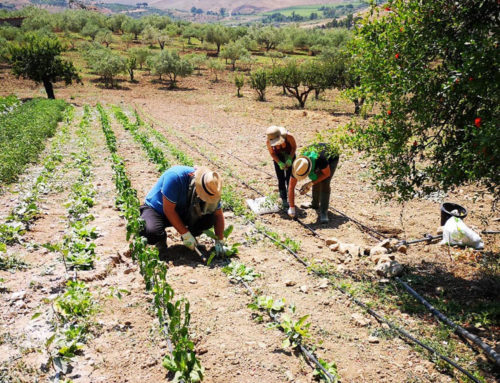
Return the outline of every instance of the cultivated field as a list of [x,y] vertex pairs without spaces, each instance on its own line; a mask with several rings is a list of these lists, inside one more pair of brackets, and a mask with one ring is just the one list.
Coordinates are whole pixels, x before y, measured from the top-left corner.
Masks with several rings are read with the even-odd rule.
[[[498,229],[498,216],[492,212],[492,196],[471,184],[451,194],[413,200],[403,205],[380,201],[369,185],[366,160],[358,153],[342,156],[332,183],[330,224],[318,224],[316,211],[297,209],[301,224],[280,213],[251,218],[243,200],[278,193],[273,166],[265,145],[265,129],[271,125],[281,125],[293,132],[300,147],[306,145],[323,129],[341,127],[354,118],[353,105],[336,90],[327,90],[318,100],[308,99],[307,110],[297,109],[295,101],[274,87],[267,90],[267,102],[258,102],[254,91],[243,86],[241,99],[236,96],[232,72],[225,70],[217,83],[205,67],[200,74],[180,80],[178,89],[170,89],[146,70],[136,70],[136,83],[120,78],[117,88],[106,89],[87,68],[83,70],[83,85],[56,86],[56,96],[70,104],[36,164],[32,161],[17,183],[3,184],[0,199],[0,224],[21,221],[23,225],[0,251],[2,259],[0,274],[0,380],[4,382],[65,381],[80,382],[149,382],[172,381],[176,378],[162,364],[181,370],[178,358],[163,359],[173,352],[185,362],[195,355],[204,370],[204,382],[311,382],[317,380],[351,382],[434,382],[472,381],[437,355],[417,345],[397,329],[405,331],[475,376],[478,381],[495,382],[499,375],[482,352],[478,352],[438,321],[403,288],[401,282],[378,275],[368,249],[387,238],[416,239],[435,233],[440,221],[440,203],[444,200],[459,203],[470,211],[465,223],[477,231]],[[228,243],[242,243],[234,259],[246,266],[239,275],[226,260],[216,259],[208,266],[201,258],[183,247],[179,234],[168,228],[169,259],[159,262],[154,250],[145,248],[138,235],[138,206],[164,169],[176,164],[206,165],[221,172],[226,186],[223,199],[227,225],[235,226]],[[424,242],[409,246],[392,255],[405,268],[401,280],[407,282],[438,309],[495,348],[498,344],[498,260],[499,242],[496,236],[484,236],[485,251],[441,246]],[[7,65],[0,68],[0,96],[15,94],[21,102],[46,95],[42,87],[12,76]],[[361,247],[361,254],[331,248],[332,240]],[[304,350],[283,343],[287,329],[298,338]],[[306,355],[311,352],[322,360],[323,372]],[[82,68],[84,62],[76,51],[68,54]],[[213,247],[208,237],[201,240],[207,255]],[[184,317],[189,302],[190,323],[176,320]],[[22,107],[16,104],[0,119]],[[252,294],[267,297],[254,302]],[[305,316],[309,327],[297,322]],[[62,361],[71,360],[69,371]],[[298,205],[308,199],[299,196]],[[274,320],[282,324],[268,326]]]

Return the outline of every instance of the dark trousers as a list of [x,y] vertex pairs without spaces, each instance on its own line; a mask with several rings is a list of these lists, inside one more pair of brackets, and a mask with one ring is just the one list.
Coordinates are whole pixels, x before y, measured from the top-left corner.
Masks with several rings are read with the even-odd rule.
[[330,170],[330,176],[319,183],[314,185],[313,186],[313,195],[315,191],[318,193],[326,193],[330,194],[331,190],[331,180],[336,170],[339,161],[339,157],[336,157],[329,162]]
[[[278,164],[274,161],[273,160],[275,170],[278,180],[278,185],[280,196],[285,202],[287,199],[289,181],[292,173],[292,167],[285,168],[284,170],[281,170]],[[296,159],[294,157],[292,161]]]
[[[145,223],[144,227],[140,234],[147,238],[148,244],[154,244],[162,241],[166,241],[166,237],[165,228],[172,226],[168,220],[163,214],[159,214],[156,210],[149,206],[145,205],[140,207],[141,217]],[[189,230],[195,237],[200,235],[205,230],[212,228],[215,223],[215,213],[204,215],[190,227],[188,227]]]

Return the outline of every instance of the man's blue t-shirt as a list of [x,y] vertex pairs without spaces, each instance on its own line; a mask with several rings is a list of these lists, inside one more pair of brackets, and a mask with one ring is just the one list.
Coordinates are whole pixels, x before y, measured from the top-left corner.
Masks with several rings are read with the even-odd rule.
[[164,215],[163,208],[163,201],[162,196],[165,196],[167,200],[176,204],[176,211],[181,217],[188,213],[188,192],[190,183],[193,178],[189,175],[195,171],[194,167],[181,166],[173,166],[162,174],[156,184],[151,190],[146,197],[145,203],[156,210],[160,214]]

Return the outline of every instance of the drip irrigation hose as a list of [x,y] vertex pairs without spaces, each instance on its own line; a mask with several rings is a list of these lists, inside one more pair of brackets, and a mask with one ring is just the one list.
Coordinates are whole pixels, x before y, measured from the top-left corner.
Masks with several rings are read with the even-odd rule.
[[[348,292],[330,282],[330,284],[348,297],[359,306],[366,310],[371,315],[375,317],[380,322],[386,323],[390,328],[396,331],[401,335],[434,354],[464,374],[476,383],[481,383],[474,376],[447,357],[439,353],[431,347],[423,343],[404,330],[395,325],[391,322],[385,319],[362,302],[358,300]],[[309,269],[310,265],[299,257],[294,251],[280,241],[273,238],[263,231],[256,227],[257,231],[258,231],[285,249],[297,259],[301,263]],[[208,161],[219,169],[224,170],[221,166],[211,159],[197,148],[189,144],[183,138],[178,137],[183,143],[191,148]],[[388,238],[386,236],[349,217],[343,213],[337,210],[332,208],[333,210],[362,227],[384,238]],[[261,192],[249,185],[238,177],[231,174],[231,176],[240,181],[243,185],[252,190],[261,196],[264,196]],[[310,230],[317,237],[322,238],[317,232],[308,225],[298,219],[295,220],[300,224]],[[317,276],[322,276],[323,274],[311,269]],[[425,241],[429,241],[429,238],[421,240],[416,240],[420,242]],[[417,243],[413,241],[409,241],[407,244],[411,242]],[[216,147],[213,143],[212,146]]]
[[466,338],[474,343],[481,348],[492,361],[498,366],[500,366],[500,355],[493,350],[490,346],[485,343],[477,336],[469,332],[459,325],[458,325],[448,318],[434,307],[405,282],[398,277],[394,278],[415,298],[429,310],[437,319],[453,328],[459,335]]
[[[347,215],[341,211],[332,207],[328,207],[331,212],[339,214],[345,218],[353,222],[361,228],[365,230],[367,234],[378,241],[382,240],[379,238],[387,239],[388,237],[374,229]],[[238,157],[228,151],[224,151],[229,155],[234,158],[246,165],[272,178],[275,177],[267,172],[252,165]],[[200,136],[194,133],[189,133],[183,130],[182,130],[185,134],[189,134],[205,142],[214,148],[218,150],[223,150],[218,147],[214,144]],[[255,192],[261,196],[265,196],[264,195],[237,177],[233,175],[231,175],[240,181],[244,185],[248,187]],[[210,162],[222,169],[219,165],[216,164],[203,153],[196,148],[194,148],[197,152]],[[186,146],[193,147],[180,137],[178,137]],[[150,121],[154,128],[153,118],[149,116],[146,116]],[[136,105],[136,108],[141,110],[144,116],[144,111]],[[310,193],[306,195],[311,196]]]
[[[321,364],[313,354],[306,348],[300,343],[299,345],[300,350],[304,356],[325,374],[331,383],[335,382],[336,380]],[[244,281],[240,280],[243,285],[249,292],[254,299],[256,296],[254,292],[250,286]],[[278,316],[269,311],[267,311],[268,314],[273,321],[279,324],[280,322]]]
[[481,231],[482,234],[492,235],[495,234],[500,234],[500,231],[486,230]]
[[[333,282],[329,281],[332,286],[351,299],[356,304],[362,308],[379,322],[387,324],[392,329],[397,332],[403,337],[409,340],[437,356],[461,372],[474,382],[479,383],[481,382],[470,373],[452,360],[436,351],[436,350],[422,342],[404,330],[383,317],[365,304],[357,299],[351,294],[343,288],[336,286]],[[325,274],[312,269],[308,263],[298,256],[298,254],[281,242],[273,238],[256,226],[257,231],[261,233],[265,236],[284,248],[300,262],[315,274],[319,276],[324,276]]]

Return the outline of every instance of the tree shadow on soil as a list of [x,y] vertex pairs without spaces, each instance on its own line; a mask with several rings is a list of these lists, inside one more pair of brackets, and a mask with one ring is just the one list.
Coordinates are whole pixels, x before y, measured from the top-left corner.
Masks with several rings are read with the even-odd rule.
[[91,79],[88,81],[94,84],[95,84],[96,88],[110,90],[130,90],[132,89],[128,87],[123,85],[119,85],[128,82],[127,80],[121,79],[117,79],[113,80],[114,84],[111,88],[108,84],[103,84],[103,80],[99,78],[94,78],[96,79]]
[[173,87],[167,86],[163,86],[157,89],[171,92],[180,92],[193,91],[197,90],[196,88],[182,87],[177,87],[179,86]]
[[[424,261],[418,266],[407,266],[401,279],[409,284],[415,291],[446,316],[472,333],[484,338],[494,341],[494,334],[498,332],[500,324],[500,274],[486,270],[480,270],[472,280],[462,278],[446,270],[434,263]],[[431,315],[426,308],[407,292],[401,284],[395,282],[387,287],[389,293],[398,295],[399,303],[399,309],[403,312],[428,319]],[[490,253],[484,256],[498,259],[498,254]]]

